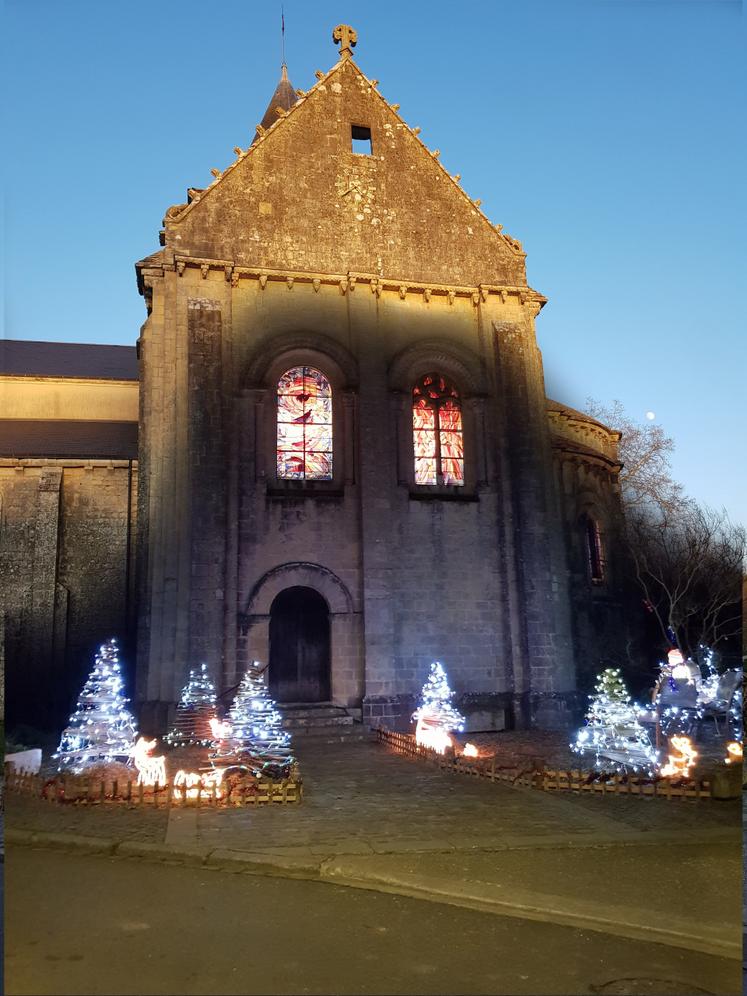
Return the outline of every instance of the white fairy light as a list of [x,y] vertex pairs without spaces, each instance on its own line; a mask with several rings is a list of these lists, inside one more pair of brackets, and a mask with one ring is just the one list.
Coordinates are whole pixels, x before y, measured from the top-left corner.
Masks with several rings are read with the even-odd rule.
[[166,742],[172,747],[214,746],[214,739],[211,729],[211,720],[216,718],[216,690],[205,663],[199,667],[190,669],[188,682],[183,688],[176,712],[173,729],[165,737]]
[[412,717],[416,722],[416,742],[444,754],[448,747],[453,746],[453,741],[449,735],[449,731],[460,731],[464,729],[465,719],[452,704],[454,694],[450,688],[445,670],[439,661],[431,663],[430,671],[421,693],[421,702]]
[[631,700],[619,670],[610,668],[605,670],[598,678],[594,694],[589,697],[589,707],[586,717],[586,725],[578,733],[575,742],[570,745],[573,751],[582,755],[593,754],[595,770],[610,772],[643,772],[652,776],[657,766],[657,755],[644,728],[638,720],[639,709]]
[[226,722],[221,725],[224,733],[213,756],[224,761],[230,759],[247,767],[255,773],[271,774],[275,769],[281,774],[286,773],[293,761],[290,734],[283,729],[282,716],[269,694],[257,662],[253,662],[244,676],[237,691]]
[[126,706],[128,700],[124,697],[117,643],[114,638],[101,646],[96,656],[93,668],[81,692],[67,728],[63,731],[58,749],[54,756],[59,761],[58,770],[66,769],[79,773],[90,765],[118,761],[126,763],[130,760],[132,746],[137,736],[135,721]]

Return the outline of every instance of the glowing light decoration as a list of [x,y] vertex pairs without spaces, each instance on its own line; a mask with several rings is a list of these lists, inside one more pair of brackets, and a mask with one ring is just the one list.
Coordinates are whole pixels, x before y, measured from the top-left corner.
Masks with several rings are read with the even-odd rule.
[[277,391],[277,475],[279,479],[332,480],[333,456],[332,393],[329,381],[318,369],[299,365],[289,370],[279,379]]
[[214,754],[215,759],[229,760],[245,765],[256,774],[265,774],[271,777],[286,774],[294,759],[291,752],[291,738],[289,732],[283,729],[282,716],[269,694],[259,666],[256,660],[247,670],[238,689],[230,710],[225,731]]
[[226,739],[231,733],[231,726],[229,722],[225,721],[221,721],[216,718],[212,718],[209,724],[214,741],[221,741]]
[[211,721],[216,719],[216,690],[208,672],[207,666],[204,662],[200,667],[191,669],[188,681],[183,690],[177,708],[173,728],[164,739],[172,747],[198,747],[213,746],[214,740],[211,728]]
[[225,768],[215,768],[210,771],[201,773],[179,770],[174,777],[174,788],[181,790],[188,799],[197,799],[201,794],[212,794],[214,788],[216,797],[220,799],[223,795],[222,785]]
[[116,639],[110,639],[98,649],[92,670],[85,683],[67,727],[63,732],[55,757],[59,770],[70,770],[77,773],[94,764],[117,762],[128,763],[131,758],[131,748],[137,736],[135,720],[126,707],[128,701],[123,694],[123,683]]
[[630,699],[619,669],[605,669],[598,678],[594,694],[590,696],[585,726],[579,731],[575,742],[570,745],[572,750],[581,755],[593,755],[595,770],[615,773],[642,772],[653,776],[659,760],[647,732],[638,720],[639,709]]
[[464,730],[465,719],[453,705],[454,694],[450,688],[445,670],[439,661],[431,663],[429,675],[422,689],[420,705],[411,718],[416,721],[416,743],[443,753],[454,744],[448,732]]
[[421,485],[464,485],[464,453],[461,403],[457,389],[440,374],[432,373],[423,376],[413,389],[413,436],[415,463],[415,483]]
[[668,742],[673,753],[669,753],[667,763],[660,768],[659,774],[664,777],[687,778],[691,768],[697,760],[698,754],[694,747],[690,738],[683,735],[673,735]]
[[471,757],[475,758],[479,756],[479,752],[478,748],[474,745],[470,743],[466,743],[463,750],[463,756],[467,757]]
[[157,744],[157,739],[150,740],[140,737],[132,750],[133,761],[138,773],[138,783],[146,786],[165,785],[167,779],[165,761],[165,756],[151,756]]
[[743,759],[743,744],[739,741],[731,741],[726,743],[727,755],[724,762],[725,764],[742,763]]

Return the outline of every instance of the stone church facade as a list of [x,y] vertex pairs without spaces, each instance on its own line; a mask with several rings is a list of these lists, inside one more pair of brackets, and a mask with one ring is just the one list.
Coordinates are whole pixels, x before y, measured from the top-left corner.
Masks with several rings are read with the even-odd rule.
[[[282,702],[333,702],[371,723],[405,724],[432,660],[444,662],[472,729],[561,722],[609,641],[622,633],[617,432],[547,397],[534,325],[546,299],[528,285],[522,244],[493,225],[352,59],[353,33],[342,28],[340,61],[306,93],[293,90],[285,72],[253,140],[212,182],[166,212],[160,250],[137,263],[137,277],[148,311],[138,342],[138,456],[123,463],[104,453],[107,474],[119,475],[121,495],[109,505],[112,523],[127,522],[126,580],[113,581],[109,604],[122,606],[120,620],[135,659],[134,684],[144,730],[163,731],[190,666],[206,661],[221,690],[233,687],[251,660],[266,662],[271,689]],[[68,526],[42,565],[43,516],[80,486],[53,453],[31,452],[22,418],[4,415],[0,426],[5,554],[20,579],[5,617],[8,676],[55,661],[51,674],[69,670],[71,630],[55,632],[55,602]],[[90,538],[91,503],[78,499],[69,515]],[[66,582],[72,605],[87,597],[83,567]],[[36,619],[37,587],[49,589],[47,623]],[[3,378],[17,393],[27,380],[37,376],[16,369]],[[96,466],[88,475],[95,489],[111,482]]]

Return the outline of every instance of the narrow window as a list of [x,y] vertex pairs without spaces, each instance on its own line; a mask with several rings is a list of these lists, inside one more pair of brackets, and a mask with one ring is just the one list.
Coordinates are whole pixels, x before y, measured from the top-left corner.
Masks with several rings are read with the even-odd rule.
[[600,583],[604,581],[604,560],[601,534],[598,522],[593,517],[587,516],[584,523],[586,541],[587,559],[590,578],[595,583]]
[[318,370],[311,367],[297,366],[284,373],[278,382],[277,447],[277,475],[279,479],[332,480],[332,402],[331,387],[326,377]]
[[413,389],[413,432],[415,463],[415,483],[419,485],[434,485],[438,484],[464,486],[464,458],[461,403],[457,389],[439,373],[432,373],[423,376]]
[[368,127],[356,125],[352,125],[351,129],[352,141],[352,152],[364,155],[372,155],[372,150],[371,131]]

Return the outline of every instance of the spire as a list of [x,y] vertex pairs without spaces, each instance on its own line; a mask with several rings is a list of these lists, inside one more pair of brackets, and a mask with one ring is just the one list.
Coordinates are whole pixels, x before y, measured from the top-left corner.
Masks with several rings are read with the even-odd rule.
[[[287,66],[284,60],[281,67],[281,78],[270,100],[266,111],[262,119],[260,127],[265,130],[269,129],[278,119],[277,107],[287,112],[297,101],[298,97],[288,77]],[[258,131],[254,136],[253,143],[260,136]]]

